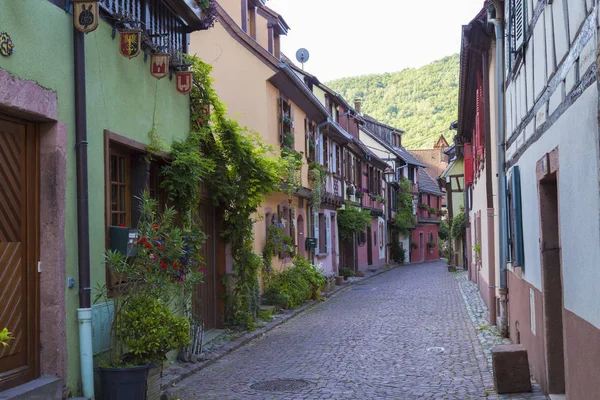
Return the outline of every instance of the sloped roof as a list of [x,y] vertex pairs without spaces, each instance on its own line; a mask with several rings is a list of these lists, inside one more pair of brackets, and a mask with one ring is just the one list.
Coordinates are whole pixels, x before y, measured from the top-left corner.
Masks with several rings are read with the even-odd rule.
[[368,129],[364,125],[358,128],[380,144],[385,148],[392,152],[396,156],[403,160],[408,164],[425,167],[425,165],[408,152],[404,147],[398,147],[392,146],[387,143],[380,138]]
[[418,173],[418,181],[419,191],[441,196],[445,195],[439,188],[439,187],[435,182],[423,168],[419,168]]
[[446,168],[447,164],[446,162],[442,162],[442,153],[440,148],[436,149],[424,149],[410,150],[410,154],[411,153],[420,161],[426,165],[429,173],[437,178],[443,171]]
[[400,147],[394,146],[393,149],[400,154],[401,158],[405,160],[408,164],[411,164],[423,167],[427,166],[426,165],[418,159],[411,154],[408,150],[401,146]]

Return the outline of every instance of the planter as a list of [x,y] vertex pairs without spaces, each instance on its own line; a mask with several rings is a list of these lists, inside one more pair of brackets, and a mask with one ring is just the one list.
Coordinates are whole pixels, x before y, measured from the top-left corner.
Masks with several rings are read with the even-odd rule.
[[455,272],[456,270],[456,268],[452,265],[447,265],[448,272]]
[[147,381],[146,396],[146,400],[160,400],[162,392],[161,391],[161,384],[163,367],[161,363],[160,365],[152,365],[148,371]]
[[335,279],[335,284],[339,286],[343,285],[344,283],[344,279],[345,281],[344,277],[340,276],[336,276]]
[[139,367],[121,368],[107,368],[99,367],[98,369],[104,400],[144,400],[146,396],[147,381],[149,366],[137,366]]
[[354,189],[353,189],[349,187],[347,188],[346,189],[346,194],[349,196],[351,196],[355,194],[355,193]]

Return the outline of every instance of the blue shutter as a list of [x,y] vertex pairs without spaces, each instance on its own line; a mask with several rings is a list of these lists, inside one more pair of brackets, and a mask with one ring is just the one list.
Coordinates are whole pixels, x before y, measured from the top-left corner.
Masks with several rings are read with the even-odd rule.
[[512,173],[512,198],[514,233],[513,244],[515,247],[515,262],[517,266],[524,268],[524,251],[523,240],[522,217],[521,191],[520,176],[520,170],[518,166],[514,166]]
[[505,208],[506,206],[505,215],[506,237],[505,249],[504,249],[507,262],[509,260],[513,263],[511,252],[511,245],[512,241],[511,234],[511,222],[510,213],[508,208],[512,207],[511,200],[509,193],[512,192],[511,185],[512,181],[509,179],[509,175],[505,175]]

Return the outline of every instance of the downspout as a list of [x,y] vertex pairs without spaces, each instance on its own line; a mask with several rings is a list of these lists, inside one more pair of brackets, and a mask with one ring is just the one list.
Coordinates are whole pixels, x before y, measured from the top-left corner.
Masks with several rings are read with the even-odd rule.
[[[493,5],[490,5],[487,12],[488,23],[493,25],[495,29],[496,51],[496,68],[497,120],[498,152],[498,201],[499,223],[499,239],[500,283],[499,287],[500,299],[500,331],[503,337],[508,337],[507,291],[507,287],[506,264],[507,260],[506,253],[506,234],[507,230],[506,221],[506,200],[505,157],[504,104],[504,69],[503,32],[502,9],[498,0],[494,0]],[[495,11],[495,18],[492,18],[493,11]]]
[[91,298],[89,220],[88,187],[87,127],[85,49],[85,34],[73,28],[74,46],[74,82],[76,154],[77,206],[78,222],[78,250],[79,300],[79,306],[77,313],[79,327],[80,367],[83,397],[93,399],[94,395],[93,352],[92,345],[92,321]]
[[486,50],[482,55],[483,82],[484,98],[486,103],[484,109],[484,115],[485,147],[487,153],[485,157],[486,183],[487,207],[488,247],[488,263],[490,271],[489,276],[488,292],[489,304],[489,321],[490,325],[497,325],[496,290],[496,272],[497,268],[494,247],[494,235],[495,231],[494,226],[494,212],[492,178],[492,151],[493,147],[490,146],[491,140],[489,98],[490,100],[489,75],[489,52]]

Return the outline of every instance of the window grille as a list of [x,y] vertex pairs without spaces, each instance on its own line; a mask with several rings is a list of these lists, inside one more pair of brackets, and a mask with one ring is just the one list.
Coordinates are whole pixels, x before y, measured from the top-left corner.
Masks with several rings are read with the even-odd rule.
[[186,23],[165,3],[161,0],[101,0],[99,4],[104,19],[116,29],[130,29],[137,28],[142,29],[142,50],[146,52],[165,52],[171,54],[171,65],[175,66],[181,62],[181,54],[187,53],[187,44]]

